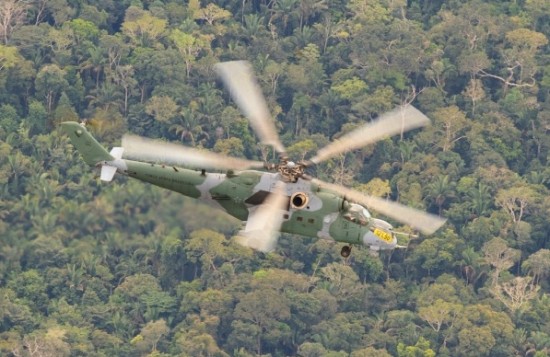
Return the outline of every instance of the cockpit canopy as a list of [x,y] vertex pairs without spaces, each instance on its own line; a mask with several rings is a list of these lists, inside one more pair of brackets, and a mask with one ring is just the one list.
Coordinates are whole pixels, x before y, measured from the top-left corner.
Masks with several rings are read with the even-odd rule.
[[354,203],[350,203],[349,207],[344,214],[343,218],[347,220],[364,226],[368,225],[371,219],[371,215],[366,208],[358,204]]

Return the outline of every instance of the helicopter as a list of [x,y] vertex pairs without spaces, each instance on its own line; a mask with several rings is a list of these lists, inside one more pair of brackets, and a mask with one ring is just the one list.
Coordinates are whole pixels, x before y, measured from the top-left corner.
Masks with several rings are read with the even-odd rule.
[[345,243],[340,252],[342,257],[349,257],[352,245],[367,246],[373,252],[398,248],[397,235],[392,225],[385,220],[371,216],[371,210],[397,221],[425,234],[432,234],[445,223],[446,219],[385,199],[368,195],[340,185],[322,181],[307,174],[306,170],[331,158],[403,132],[429,125],[431,120],[411,105],[401,106],[339,138],[321,149],[311,159],[296,162],[291,160],[279,138],[260,88],[249,63],[244,60],[217,63],[214,68],[263,145],[271,146],[278,155],[279,162],[272,163],[236,158],[168,142],[149,139],[133,135],[123,135],[121,147],[115,147],[109,152],[93,137],[84,125],[76,122],[61,122],[62,128],[88,165],[100,167],[100,180],[110,182],[117,173],[133,178],[200,200],[210,202],[230,215],[242,221],[244,226],[237,236],[237,241],[241,244],[266,253],[274,250],[280,232],[320,238]]

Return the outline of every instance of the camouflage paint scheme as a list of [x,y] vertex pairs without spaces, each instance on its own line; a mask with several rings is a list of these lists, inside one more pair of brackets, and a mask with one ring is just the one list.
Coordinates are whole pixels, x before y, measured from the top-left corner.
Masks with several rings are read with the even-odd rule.
[[[281,174],[254,170],[232,171],[225,173],[214,173],[171,166],[161,165],[117,158],[106,151],[83,126],[75,122],[66,122],[61,125],[87,164],[91,166],[106,166],[119,173],[200,200],[214,202],[221,209],[240,220],[245,221],[275,188]],[[351,202],[329,190],[302,179],[285,185],[288,198],[288,209],[283,217],[282,232],[333,240],[346,243],[369,246],[372,250],[393,249],[396,245],[396,236],[391,232],[392,227],[384,221],[371,217],[366,208]],[[298,194],[305,199],[298,205],[293,204],[293,197]],[[118,150],[122,153],[121,148],[113,148],[112,154]]]

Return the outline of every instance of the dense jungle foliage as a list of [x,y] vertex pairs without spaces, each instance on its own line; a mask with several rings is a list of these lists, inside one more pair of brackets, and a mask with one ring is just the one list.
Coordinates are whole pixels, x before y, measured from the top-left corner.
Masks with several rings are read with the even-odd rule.
[[[0,13],[0,355],[5,356],[400,356],[550,356],[550,170],[548,164],[550,149],[550,3],[546,0],[407,0],[254,0],[250,1],[108,0],[1,0]],[[253,63],[283,140],[293,157],[306,158],[332,139],[398,105],[411,102],[431,118],[433,125],[346,155],[322,165],[315,173],[319,178],[340,183],[447,217],[449,222],[433,236],[405,241],[409,248],[374,256],[357,246],[347,261],[339,256],[339,244],[284,234],[275,253],[261,254],[235,244],[232,238],[240,223],[182,196],[122,177],[101,185],[97,170],[86,166],[57,126],[58,122],[86,120],[97,138],[108,147],[118,144],[122,133],[131,132],[254,159],[274,156],[256,138],[213,72],[215,62],[245,58]]]

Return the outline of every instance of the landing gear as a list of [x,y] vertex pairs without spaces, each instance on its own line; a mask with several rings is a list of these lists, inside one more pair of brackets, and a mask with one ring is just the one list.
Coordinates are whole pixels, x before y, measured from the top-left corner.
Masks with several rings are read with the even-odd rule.
[[341,250],[341,256],[345,258],[349,257],[351,253],[351,246],[347,245],[345,246],[343,246]]

